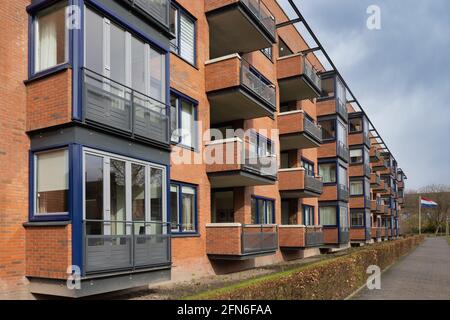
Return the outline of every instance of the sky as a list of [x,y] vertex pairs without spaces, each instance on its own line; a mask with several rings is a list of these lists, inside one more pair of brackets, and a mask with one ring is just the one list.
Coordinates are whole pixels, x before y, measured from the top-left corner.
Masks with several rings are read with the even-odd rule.
[[[407,189],[415,189],[431,184],[450,184],[450,143],[449,138],[450,116],[450,20],[447,16],[450,12],[450,0],[293,0],[299,9],[368,115],[408,178],[406,185]],[[371,30],[367,29],[367,8],[372,5],[377,5],[381,11],[381,30]],[[286,0],[278,0],[288,14],[293,14]],[[304,28],[299,30],[304,34]]]

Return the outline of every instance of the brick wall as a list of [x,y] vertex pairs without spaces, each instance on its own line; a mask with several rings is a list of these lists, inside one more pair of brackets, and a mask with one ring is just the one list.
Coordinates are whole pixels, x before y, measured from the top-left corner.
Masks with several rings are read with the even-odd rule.
[[306,228],[304,227],[280,227],[279,230],[279,243],[280,247],[304,247],[305,245],[305,236]]
[[27,282],[24,277],[25,271],[25,235],[22,223],[26,221],[28,216],[28,160],[29,140],[26,134],[26,90],[23,81],[27,79],[28,62],[28,16],[24,8],[30,4],[30,0],[17,0],[13,1],[2,1],[2,9],[0,13],[0,126],[1,133],[0,146],[0,205],[0,295],[5,294],[9,296],[20,297],[26,296],[25,286]]
[[44,227],[26,227],[26,275],[30,277],[38,277],[54,279],[67,279],[67,268],[72,265],[72,256],[71,225],[66,226]]
[[27,86],[27,130],[34,130],[63,124],[71,121],[71,113],[72,109],[71,105],[71,70],[69,69],[56,75],[31,82]]

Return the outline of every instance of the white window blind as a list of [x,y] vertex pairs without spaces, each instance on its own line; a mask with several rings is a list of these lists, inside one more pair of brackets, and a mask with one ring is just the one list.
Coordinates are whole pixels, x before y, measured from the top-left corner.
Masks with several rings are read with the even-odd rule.
[[182,14],[180,17],[180,56],[184,59],[193,64],[195,64],[195,23],[190,19],[186,16]]

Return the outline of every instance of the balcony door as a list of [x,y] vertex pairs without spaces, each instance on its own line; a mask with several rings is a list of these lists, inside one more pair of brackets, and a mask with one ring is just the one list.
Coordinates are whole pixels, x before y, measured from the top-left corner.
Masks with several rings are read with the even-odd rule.
[[93,150],[86,149],[84,156],[84,196],[85,202],[84,212],[86,231],[87,235],[118,236],[137,235],[160,235],[168,233],[166,222],[166,172],[165,167],[160,166]]

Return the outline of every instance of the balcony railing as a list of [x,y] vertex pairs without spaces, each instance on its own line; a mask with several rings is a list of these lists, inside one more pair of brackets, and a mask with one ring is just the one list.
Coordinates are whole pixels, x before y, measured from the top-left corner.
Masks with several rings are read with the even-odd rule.
[[322,129],[316,124],[310,120],[305,116],[304,119],[304,131],[308,133],[318,140],[318,141],[322,141]]
[[163,103],[133,89],[88,69],[83,69],[83,117],[86,122],[92,122],[116,131],[122,132],[131,136],[152,140],[165,144],[169,144],[169,126],[168,107]]
[[316,226],[307,226],[306,228],[306,232],[305,241],[306,247],[312,247],[319,246],[324,244],[324,237],[322,227]]
[[364,164],[364,173],[366,177],[371,177],[371,168],[369,164]]
[[340,228],[339,233],[339,243],[342,244],[347,244],[350,240],[350,233],[348,229],[349,228]]
[[253,70],[252,72],[251,66],[248,62],[241,58],[241,74],[240,81],[241,79],[241,84],[258,96],[267,102],[273,107],[276,108],[276,91],[275,86],[267,84],[263,79],[261,75],[257,75]]
[[277,173],[277,159],[276,155],[267,155],[269,156],[246,157],[243,165],[243,169],[248,171],[252,171],[258,175],[272,177],[276,177]]
[[348,118],[348,113],[347,109],[346,104],[339,99],[337,97],[336,102],[336,110],[337,112],[343,119],[347,120]]
[[342,141],[338,141],[337,144],[337,155],[343,159],[347,162],[349,162],[349,150],[348,146],[345,145]]
[[[164,266],[170,266],[171,262],[171,248],[170,223],[157,222],[106,220],[84,220],[84,269],[87,274],[117,271],[133,271],[137,269],[145,269]],[[95,233],[93,230],[100,231]],[[109,233],[107,236],[103,233]]]
[[260,252],[275,251],[278,249],[278,234],[277,227],[274,227],[266,225],[242,225],[242,231],[241,235],[242,253],[245,254],[252,254]]
[[124,0],[137,7],[147,14],[154,18],[162,24],[167,27],[169,26],[169,18],[170,0]]
[[276,36],[276,25],[275,20],[271,13],[264,3],[260,0],[240,0],[241,3],[244,4],[255,17],[255,18],[259,20],[266,30],[268,32],[275,38]]
[[306,58],[303,59],[304,65],[304,73],[311,81],[316,87],[319,91],[321,91],[322,85],[321,79],[314,68],[313,67]]
[[347,186],[343,184],[338,184],[337,188],[338,196],[338,200],[343,201],[348,201],[349,199],[349,190]]

